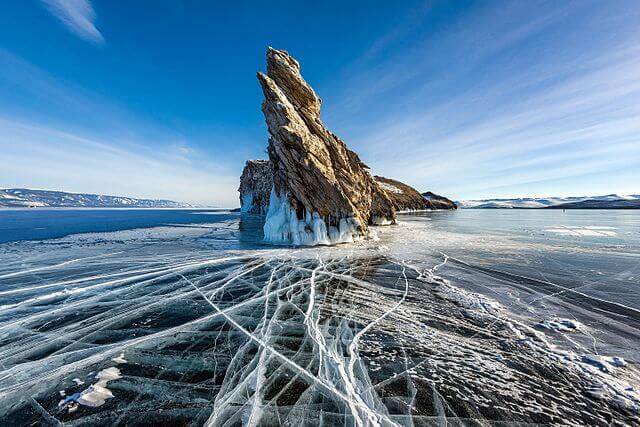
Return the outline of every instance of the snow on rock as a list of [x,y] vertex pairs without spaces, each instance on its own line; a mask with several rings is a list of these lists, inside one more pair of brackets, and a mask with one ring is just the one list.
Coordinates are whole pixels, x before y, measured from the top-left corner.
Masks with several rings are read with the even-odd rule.
[[387,192],[393,193],[396,194],[401,194],[405,193],[402,190],[395,186],[384,182],[381,182],[376,176],[376,179],[381,188]]
[[375,175],[375,179],[394,204],[394,206],[398,212],[410,212],[441,209],[456,209],[456,204],[444,197],[435,194],[431,192],[427,192],[422,194],[412,187],[399,181]]

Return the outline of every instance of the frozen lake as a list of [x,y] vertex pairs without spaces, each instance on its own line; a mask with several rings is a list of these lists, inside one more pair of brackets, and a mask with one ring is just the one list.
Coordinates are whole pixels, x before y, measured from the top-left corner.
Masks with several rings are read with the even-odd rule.
[[19,210],[0,213],[0,425],[58,424],[81,425],[237,425],[417,425],[509,423],[595,424],[640,423],[640,375],[638,370],[640,338],[640,211],[466,210],[401,216],[398,226],[375,228],[379,239],[331,248],[291,248],[262,246],[260,219],[222,211],[165,210]]

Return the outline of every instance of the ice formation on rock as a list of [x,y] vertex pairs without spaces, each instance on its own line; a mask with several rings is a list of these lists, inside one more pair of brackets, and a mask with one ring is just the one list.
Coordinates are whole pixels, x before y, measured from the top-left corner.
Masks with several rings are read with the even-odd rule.
[[281,197],[273,190],[270,197],[271,200],[264,228],[265,241],[277,244],[310,245],[326,245],[351,242],[362,239],[358,229],[358,224],[350,217],[337,220],[321,218],[317,212],[311,213],[305,211],[304,218],[298,218],[297,212],[290,205],[286,194]]
[[380,223],[395,223],[395,210],[390,199],[373,178],[356,153],[348,149],[343,141],[325,128],[320,118],[321,100],[301,76],[299,63],[286,52],[269,48],[267,52],[267,74],[258,73],[258,79],[262,87],[265,99],[262,107],[270,135],[268,150],[273,172],[273,191],[265,226],[265,241],[277,243],[308,244],[325,244],[360,238],[366,235],[370,224],[374,224],[374,218],[381,218]]

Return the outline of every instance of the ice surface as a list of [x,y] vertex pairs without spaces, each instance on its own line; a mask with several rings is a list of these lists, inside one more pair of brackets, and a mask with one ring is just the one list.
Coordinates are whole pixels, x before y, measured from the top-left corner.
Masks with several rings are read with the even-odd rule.
[[626,361],[623,358],[614,356],[615,357],[602,356],[600,355],[586,354],[582,356],[581,360],[586,363],[590,364],[606,372],[609,372],[616,368],[623,367],[627,365]]
[[609,237],[616,236],[615,227],[582,226],[564,226],[562,227],[552,228],[546,229],[547,232],[575,236],[596,236]]
[[112,358],[112,361],[116,362],[118,364],[127,363],[126,359],[124,357],[124,353],[121,353],[118,357]]
[[[625,346],[638,348],[635,308],[590,297],[583,284],[537,280],[496,269],[497,259],[521,263],[544,244],[437,230],[437,223],[451,213],[435,213],[426,220],[403,219],[398,227],[377,228],[380,240],[328,247],[286,248],[243,242],[238,230],[249,233],[249,224],[219,223],[193,234],[191,229],[126,234],[77,238],[46,242],[23,243],[1,249],[0,328],[0,425],[19,425],[68,423],[72,425],[114,424],[179,425],[394,425],[567,424],[638,424],[640,376],[634,358],[620,355]],[[568,252],[571,260],[593,250],[571,246]],[[540,329],[545,320],[572,330]],[[544,247],[547,258],[561,251],[554,252]]]
[[555,318],[550,320],[548,319],[544,320],[539,323],[540,327],[547,329],[559,331],[564,332],[572,332],[581,329],[582,325],[574,319]]

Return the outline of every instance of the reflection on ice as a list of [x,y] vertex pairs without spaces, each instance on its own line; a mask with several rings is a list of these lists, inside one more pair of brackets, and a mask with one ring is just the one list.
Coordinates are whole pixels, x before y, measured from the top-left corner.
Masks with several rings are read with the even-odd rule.
[[[430,235],[402,226],[381,232],[381,241],[313,249],[270,248],[259,245],[259,226],[227,223],[215,225],[179,243],[150,236],[119,243],[111,235],[110,242],[81,248],[85,257],[74,256],[78,243],[50,242],[56,256],[22,267],[23,262],[43,250],[26,244],[13,248],[19,256],[5,253],[0,301],[0,422],[19,424],[63,422],[73,425],[83,424],[306,425],[432,425],[446,421],[463,423],[506,422],[584,424],[638,421],[640,377],[634,364],[605,353],[593,352],[596,331],[590,327],[598,318],[585,314],[590,300],[569,300],[556,287],[539,288],[510,276],[490,276],[420,243]],[[554,329],[544,330],[525,313],[480,291],[481,287],[510,288],[516,305],[527,296],[536,310],[559,303],[588,320],[578,328],[567,318],[545,317]],[[633,342],[634,313],[611,307],[611,327]],[[566,345],[554,340],[553,333],[573,340]]]

